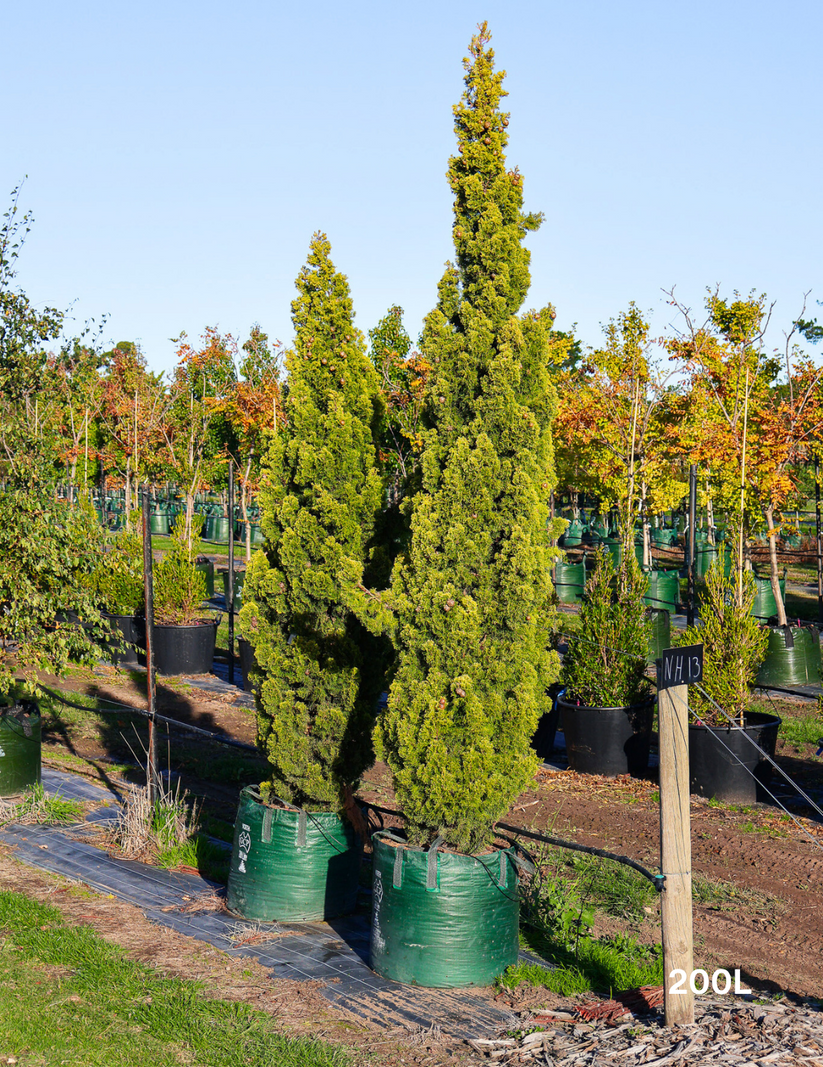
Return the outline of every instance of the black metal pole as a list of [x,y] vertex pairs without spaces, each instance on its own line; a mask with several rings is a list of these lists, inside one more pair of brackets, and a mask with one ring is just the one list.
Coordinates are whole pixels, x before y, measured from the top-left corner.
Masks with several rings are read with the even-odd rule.
[[143,545],[146,656],[147,674],[147,706],[149,721],[149,736],[147,758],[147,784],[149,792],[149,801],[152,807],[157,803],[157,790],[159,778],[157,752],[156,693],[156,680],[154,660],[154,632],[153,577],[152,569],[153,565],[150,526],[150,492],[148,488],[142,490],[142,523]]
[[687,569],[688,585],[687,625],[692,626],[695,621],[695,553],[696,543],[695,530],[697,506],[697,467],[693,463],[690,467],[689,486],[689,523]]
[[234,684],[234,476],[233,461],[229,458],[228,473],[228,564],[227,589],[228,609],[228,678],[230,684]]
[[818,624],[823,629],[823,540],[821,534],[821,496],[820,473],[820,457],[815,457],[814,465],[815,475],[815,504],[816,526],[817,568],[818,600]]

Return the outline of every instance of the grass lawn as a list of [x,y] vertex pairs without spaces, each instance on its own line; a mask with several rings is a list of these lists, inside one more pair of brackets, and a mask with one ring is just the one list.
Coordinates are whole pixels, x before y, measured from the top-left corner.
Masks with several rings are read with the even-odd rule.
[[182,1063],[198,1067],[248,1067],[349,1067],[352,1061],[346,1053],[331,1045],[304,1038],[289,1038],[278,1032],[273,1018],[242,1004],[208,998],[199,983],[160,977],[152,969],[128,958],[118,946],[103,940],[88,926],[67,927],[58,909],[34,902],[19,893],[0,891],[0,1057],[15,1057],[19,1067],[39,1067],[59,1063],[68,1067],[132,1067],[136,1064],[150,1064],[154,1067],[178,1067]]

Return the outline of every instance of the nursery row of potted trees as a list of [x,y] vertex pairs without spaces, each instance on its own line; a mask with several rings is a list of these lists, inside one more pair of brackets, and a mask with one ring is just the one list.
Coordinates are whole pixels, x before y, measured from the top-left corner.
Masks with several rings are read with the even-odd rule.
[[[456,258],[441,278],[438,304],[425,321],[420,356],[430,368],[423,401],[417,460],[385,509],[380,450],[382,408],[378,378],[355,326],[347,280],[333,268],[325,235],[315,234],[292,307],[296,341],[288,357],[287,426],[270,437],[260,494],[264,546],[249,565],[239,627],[254,649],[260,737],[273,768],[270,781],[244,791],[236,825],[228,907],[242,915],[264,919],[328,917],[354,902],[362,821],[353,798],[360,776],[379,752],[391,770],[396,798],[405,815],[405,835],[375,834],[371,963],[385,977],[434,986],[485,984],[517,958],[518,945],[517,851],[496,847],[493,828],[538,765],[529,744],[560,666],[549,642],[552,622],[551,539],[547,501],[553,479],[551,423],[557,405],[547,357],[554,311],[519,313],[530,283],[523,237],[542,220],[522,210],[522,176],[504,165],[509,117],[499,107],[503,91],[484,23],[471,45],[462,101],[454,111],[458,150],[449,162]],[[378,713],[378,697],[386,687],[389,701]]]

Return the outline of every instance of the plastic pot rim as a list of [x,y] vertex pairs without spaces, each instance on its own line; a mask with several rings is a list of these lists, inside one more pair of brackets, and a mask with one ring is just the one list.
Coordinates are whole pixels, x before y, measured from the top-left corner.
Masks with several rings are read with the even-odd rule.
[[[690,719],[688,726],[689,730],[719,733],[745,732],[750,729],[767,728],[773,726],[779,727],[782,723],[782,718],[767,712],[749,712],[744,714],[744,726],[740,727],[738,723],[726,723],[722,725],[712,725],[702,722],[697,722]],[[762,717],[762,722],[749,722],[750,717]]]
[[591,705],[579,703],[573,703],[569,700],[565,699],[566,690],[564,688],[557,696],[557,706],[569,708],[573,710],[582,709],[596,711],[627,711],[647,708],[652,707],[657,703],[657,696],[650,696],[647,700],[632,704],[615,706],[605,706]]

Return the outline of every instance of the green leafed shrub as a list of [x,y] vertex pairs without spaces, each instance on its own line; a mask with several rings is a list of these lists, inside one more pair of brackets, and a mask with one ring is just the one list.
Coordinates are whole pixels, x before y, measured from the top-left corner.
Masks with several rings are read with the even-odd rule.
[[205,574],[197,570],[191,545],[197,543],[203,522],[203,517],[198,515],[192,517],[192,541],[188,540],[184,516],[180,515],[176,521],[172,531],[171,548],[153,565],[155,623],[181,625],[196,623],[202,616],[202,602],[207,598],[207,586]]
[[647,583],[632,554],[625,555],[619,574],[615,573],[610,557],[599,549],[594,571],[586,587],[586,592],[579,616],[579,630],[569,639],[569,647],[564,660],[562,676],[567,690],[566,699],[575,700],[588,707],[627,707],[648,699],[651,692],[645,673],[650,637],[650,624],[643,599]]
[[700,625],[688,628],[680,635],[678,643],[683,645],[704,644],[703,688],[710,700],[695,685],[689,688],[690,712],[709,725],[725,725],[729,720],[715,708],[716,703],[730,716],[742,719],[749,705],[750,689],[768,647],[768,632],[751,613],[756,593],[756,583],[750,570],[738,569],[739,537],[736,531],[731,541],[733,548],[733,564],[727,577],[720,559],[713,561],[705,580],[705,587],[700,607]]
[[127,529],[116,535],[110,550],[100,557],[92,579],[98,602],[109,614],[132,615],[142,611],[144,606],[144,588],[142,542],[141,537],[133,531]]
[[[8,488],[0,494],[0,694],[12,691],[16,672],[29,674],[28,690],[37,691],[32,672],[39,670],[61,674],[72,660],[92,665],[100,651],[96,642],[107,636],[96,603],[92,578],[104,548],[103,533],[90,505],[71,505],[57,500],[50,491],[33,486]],[[77,626],[77,617],[83,619],[87,628]]]

